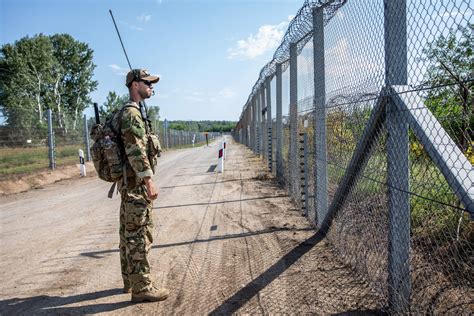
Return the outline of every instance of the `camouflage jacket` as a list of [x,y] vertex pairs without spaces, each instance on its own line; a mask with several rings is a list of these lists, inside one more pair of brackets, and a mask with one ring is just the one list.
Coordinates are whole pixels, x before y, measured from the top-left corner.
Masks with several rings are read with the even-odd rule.
[[121,124],[121,134],[125,153],[127,181],[132,186],[139,184],[144,177],[153,176],[154,172],[154,167],[150,162],[147,151],[149,138],[148,137],[146,128],[140,112],[139,106],[136,102],[130,101],[123,106],[130,106],[123,110]]

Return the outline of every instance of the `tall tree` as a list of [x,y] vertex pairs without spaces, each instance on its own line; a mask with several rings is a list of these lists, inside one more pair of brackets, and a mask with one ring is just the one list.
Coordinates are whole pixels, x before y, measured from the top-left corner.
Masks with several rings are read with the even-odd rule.
[[89,94],[97,88],[97,81],[92,80],[94,70],[96,66],[93,62],[93,50],[89,48],[87,44],[76,40],[71,36],[67,34],[55,34],[49,38],[53,46],[53,54],[57,62],[57,67],[53,70],[54,76],[54,86],[53,90],[55,98],[55,102],[58,109],[62,106],[64,110],[63,115],[58,115],[62,119],[68,119],[71,123],[73,128],[75,128],[78,120],[85,109],[91,102]]
[[428,91],[428,96],[426,102],[428,108],[439,118],[442,125],[465,153],[472,141],[472,135],[474,128],[473,80],[474,58],[473,50],[474,44],[473,38],[474,24],[469,24],[466,26],[459,26],[456,30],[452,30],[447,36],[441,36],[427,46],[423,51],[429,65],[425,74],[425,85],[433,88]]
[[55,62],[52,53],[53,48],[48,37],[40,34],[32,38],[26,37],[21,39],[13,44],[7,44],[3,45],[0,51],[0,101],[3,107],[3,113],[6,119],[7,125],[22,128],[42,125],[44,110],[50,107],[47,101],[49,89],[51,82],[51,70],[54,66]]
[[99,110],[100,115],[104,118],[108,116],[113,112],[119,108],[126,102],[129,100],[129,96],[127,94],[120,96],[114,91],[109,91],[108,96],[107,94],[106,100],[102,105]]
[[0,103],[8,126],[27,128],[45,125],[44,110],[50,108],[54,111],[54,116],[60,127],[67,133],[68,125],[75,126],[83,111],[90,102],[89,93],[96,88],[97,82],[91,79],[95,66],[92,61],[93,51],[84,43],[75,40],[67,34],[61,34],[50,36],[40,34],[32,37],[25,37],[12,44],[5,44],[0,49]]

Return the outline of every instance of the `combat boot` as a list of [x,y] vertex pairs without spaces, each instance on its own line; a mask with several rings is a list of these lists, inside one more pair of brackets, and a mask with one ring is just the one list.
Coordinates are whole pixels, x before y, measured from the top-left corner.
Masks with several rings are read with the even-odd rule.
[[124,284],[123,291],[123,293],[131,293],[132,291],[130,284]]
[[134,302],[146,302],[144,301],[152,302],[156,302],[166,300],[169,295],[169,290],[164,288],[158,289],[153,287],[152,289],[143,291],[138,293],[132,293],[132,296],[131,301]]
[[132,291],[131,285],[129,280],[124,278],[123,279],[123,293],[131,293]]

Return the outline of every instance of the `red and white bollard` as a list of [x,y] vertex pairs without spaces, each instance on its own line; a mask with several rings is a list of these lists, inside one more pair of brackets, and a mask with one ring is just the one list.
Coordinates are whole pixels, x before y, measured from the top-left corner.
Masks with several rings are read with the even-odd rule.
[[87,176],[86,175],[86,168],[84,160],[84,154],[83,150],[79,150],[79,160],[80,166],[79,164],[80,171],[80,175],[83,177]]
[[218,162],[217,169],[218,173],[223,173],[224,171],[224,143],[222,143],[219,145],[218,158]]

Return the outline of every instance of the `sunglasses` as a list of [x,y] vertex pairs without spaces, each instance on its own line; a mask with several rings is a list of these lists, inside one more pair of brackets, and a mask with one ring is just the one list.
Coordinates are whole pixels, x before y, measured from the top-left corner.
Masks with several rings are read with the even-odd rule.
[[149,87],[151,87],[152,83],[153,84],[151,81],[143,80],[139,80]]

